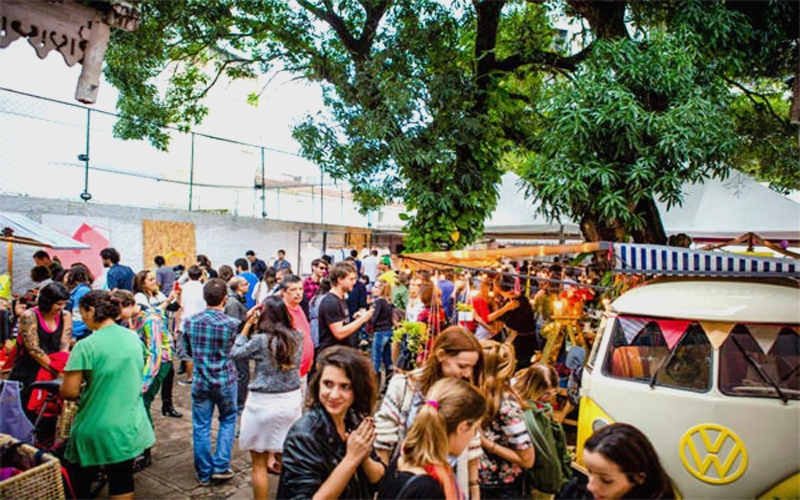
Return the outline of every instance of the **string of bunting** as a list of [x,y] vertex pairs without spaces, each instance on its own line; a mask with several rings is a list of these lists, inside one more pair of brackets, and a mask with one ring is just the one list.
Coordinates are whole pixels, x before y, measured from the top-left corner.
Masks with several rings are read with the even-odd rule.
[[[628,345],[649,323],[656,323],[661,331],[669,349],[673,348],[679,341],[689,326],[696,322],[691,320],[683,320],[626,316],[616,316]],[[781,330],[790,329],[796,334],[800,334],[797,326],[788,325],[747,324],[746,328],[764,353],[768,353],[776,341]],[[738,323],[732,322],[698,321],[698,323],[706,334],[714,349],[718,350],[727,337]]]

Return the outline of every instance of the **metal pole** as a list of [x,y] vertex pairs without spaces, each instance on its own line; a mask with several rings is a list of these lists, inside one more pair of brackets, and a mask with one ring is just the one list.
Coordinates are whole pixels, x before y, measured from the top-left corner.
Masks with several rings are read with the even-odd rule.
[[323,224],[324,208],[323,209],[324,195],[323,187],[324,173],[321,167],[320,170],[320,222],[321,226]]
[[261,187],[262,191],[261,195],[262,207],[262,218],[266,218],[267,214],[265,207],[265,162],[264,147],[261,147]]
[[302,228],[298,231],[298,235],[297,268],[297,274],[299,277],[302,273],[301,265],[302,263]]
[[93,196],[88,192],[88,188],[90,152],[90,131],[91,109],[87,109],[86,134],[86,143],[85,154],[77,156],[79,160],[84,161],[85,165],[84,192],[81,193],[80,198],[87,203]]
[[195,134],[193,131],[191,134],[191,149],[190,168],[189,191],[189,199],[188,210],[192,212],[193,188],[194,167],[195,145]]

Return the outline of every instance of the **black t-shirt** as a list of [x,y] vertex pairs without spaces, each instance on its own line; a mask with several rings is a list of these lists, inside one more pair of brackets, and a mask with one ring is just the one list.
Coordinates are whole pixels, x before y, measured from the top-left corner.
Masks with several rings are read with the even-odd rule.
[[515,300],[519,303],[519,307],[500,316],[499,320],[503,322],[507,327],[521,334],[536,332],[536,327],[533,309],[527,297],[522,295],[509,300]]
[[445,499],[443,487],[433,478],[425,474],[418,475],[410,472],[401,471],[397,471],[394,466],[390,466],[389,470],[387,470],[381,490],[378,495],[378,499]]
[[329,325],[341,321],[345,324],[349,323],[350,317],[346,301],[338,297],[332,293],[328,293],[320,300],[318,317],[319,325],[319,344],[317,352],[321,352],[325,348],[335,345],[342,345],[353,347],[357,345],[358,338],[357,331],[344,339],[340,340],[336,339],[330,329]]

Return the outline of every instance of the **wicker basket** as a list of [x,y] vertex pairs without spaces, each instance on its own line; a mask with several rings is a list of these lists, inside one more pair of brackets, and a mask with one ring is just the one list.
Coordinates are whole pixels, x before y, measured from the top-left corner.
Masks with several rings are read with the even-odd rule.
[[0,434],[0,462],[3,467],[12,466],[25,471],[4,481],[0,482],[0,500],[26,500],[30,499],[43,500],[64,500],[65,496],[59,460],[48,453],[44,453],[38,461],[36,456],[39,450],[30,445],[24,444],[11,448],[19,441],[5,434]]
[[78,404],[74,401],[64,401],[61,412],[58,417],[56,429],[56,437],[58,441],[66,441],[69,437],[71,432],[71,428],[77,414]]

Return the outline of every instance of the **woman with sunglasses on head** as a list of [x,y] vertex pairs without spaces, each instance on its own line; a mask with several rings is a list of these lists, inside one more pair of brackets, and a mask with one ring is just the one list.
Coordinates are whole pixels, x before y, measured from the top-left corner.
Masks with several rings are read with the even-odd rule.
[[475,436],[485,409],[485,400],[478,390],[466,381],[452,378],[445,378],[435,383],[427,394],[425,403],[421,408],[403,443],[400,456],[389,466],[378,499],[437,499],[458,500],[464,498],[456,481],[448,457],[460,455]]
[[136,274],[134,282],[134,299],[140,308],[130,319],[129,328],[137,332],[151,354],[149,366],[145,374],[145,391],[144,399],[148,414],[150,417],[150,406],[162,385],[168,384],[162,392],[162,415],[177,418],[183,415],[176,411],[172,404],[172,386],[174,378],[172,335],[168,327],[167,309],[176,310],[180,308],[179,302],[181,295],[180,289],[173,289],[167,298],[161,291],[154,272],[150,270],[143,270]]
[[369,360],[355,349],[343,346],[331,346],[318,356],[316,371],[308,388],[308,411],[292,426],[284,443],[282,469],[277,494],[278,499],[328,499],[341,498],[367,500],[373,498],[375,487],[384,475],[384,466],[372,452],[375,433],[373,419],[369,416],[377,394],[375,377],[365,375],[372,370]]

